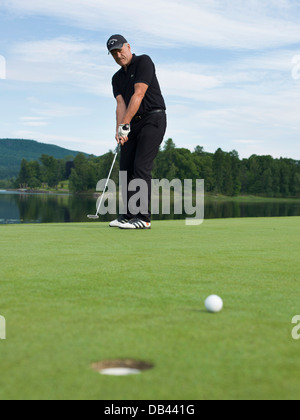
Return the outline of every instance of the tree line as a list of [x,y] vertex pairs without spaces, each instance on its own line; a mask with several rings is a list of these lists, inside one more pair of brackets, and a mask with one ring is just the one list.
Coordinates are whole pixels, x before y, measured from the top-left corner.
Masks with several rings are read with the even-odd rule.
[[[271,197],[300,197],[300,161],[286,158],[275,159],[271,156],[262,156],[254,155],[246,159],[240,159],[237,151],[225,152],[220,148],[214,153],[205,152],[202,146],[197,146],[193,152],[184,148],[177,148],[172,139],[168,139],[159,152],[154,164],[153,179],[166,179],[170,180],[177,179],[205,179],[205,192],[233,196],[237,196],[241,194],[247,194]],[[22,160],[20,172],[15,184],[37,189],[46,184],[54,189],[61,181],[69,180],[69,188],[71,192],[76,193],[85,191],[94,190],[99,180],[106,178],[113,160],[114,152],[110,152],[100,157],[91,156],[87,157],[83,154],[79,154],[71,161],[64,159],[56,159],[47,155],[42,155],[39,161],[32,161]],[[119,175],[119,159],[112,173],[112,178],[118,185]]]

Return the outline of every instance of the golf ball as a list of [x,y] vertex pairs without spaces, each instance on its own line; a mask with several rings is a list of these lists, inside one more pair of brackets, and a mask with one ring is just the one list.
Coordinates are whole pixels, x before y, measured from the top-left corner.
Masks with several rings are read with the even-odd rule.
[[220,312],[223,308],[223,301],[220,297],[215,295],[212,295],[208,297],[205,302],[205,306],[208,312],[215,313],[216,313]]

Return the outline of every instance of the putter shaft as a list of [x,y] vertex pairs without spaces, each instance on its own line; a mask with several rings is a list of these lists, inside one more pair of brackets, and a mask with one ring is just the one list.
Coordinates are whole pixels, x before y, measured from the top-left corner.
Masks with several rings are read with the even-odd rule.
[[104,190],[102,194],[100,202],[95,215],[93,216],[86,216],[90,219],[99,219],[99,217],[98,215],[102,204],[107,187],[113,170],[116,160],[120,150],[120,143],[117,148],[116,154],[115,154],[113,162],[105,185]]

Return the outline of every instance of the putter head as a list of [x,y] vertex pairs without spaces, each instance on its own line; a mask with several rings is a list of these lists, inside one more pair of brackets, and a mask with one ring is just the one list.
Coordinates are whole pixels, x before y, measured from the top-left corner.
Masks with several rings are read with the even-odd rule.
[[88,219],[96,220],[100,218],[99,217],[98,215],[88,215],[88,217],[87,215]]

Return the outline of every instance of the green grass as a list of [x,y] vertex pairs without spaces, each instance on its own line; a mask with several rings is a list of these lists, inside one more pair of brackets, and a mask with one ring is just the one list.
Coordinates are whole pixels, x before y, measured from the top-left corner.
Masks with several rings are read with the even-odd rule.
[[[292,317],[300,314],[299,285],[300,218],[276,218],[272,219],[241,219],[209,220],[199,227],[186,227],[182,221],[155,222],[152,231],[123,231],[110,229],[104,223],[0,226],[0,255],[0,314],[6,317],[7,340],[0,341],[0,399],[111,399],[115,400],[148,399],[194,400],[209,399],[300,399],[300,342],[292,339]],[[133,358],[154,363],[155,368],[137,376],[116,378],[101,376],[91,369],[91,363],[110,358]],[[219,314],[208,314],[204,309],[204,299],[211,294],[219,294],[224,300],[224,311]]]

